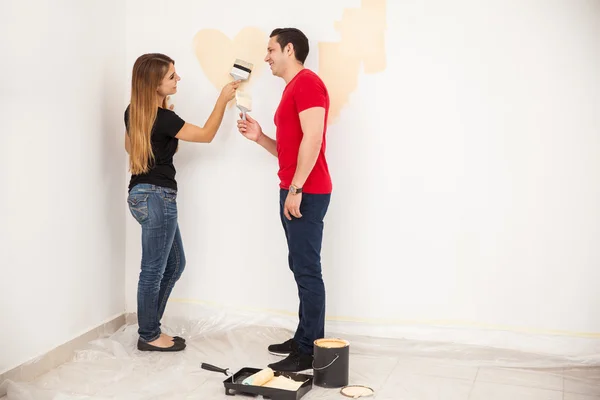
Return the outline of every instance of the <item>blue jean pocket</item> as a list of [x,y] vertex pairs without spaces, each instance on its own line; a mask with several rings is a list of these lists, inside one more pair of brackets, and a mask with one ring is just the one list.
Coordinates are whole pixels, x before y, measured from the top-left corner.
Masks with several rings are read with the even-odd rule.
[[129,209],[133,217],[141,224],[148,219],[148,200],[149,194],[130,194],[127,199]]
[[177,192],[171,191],[165,191],[163,195],[164,200],[170,202],[176,202],[177,196]]

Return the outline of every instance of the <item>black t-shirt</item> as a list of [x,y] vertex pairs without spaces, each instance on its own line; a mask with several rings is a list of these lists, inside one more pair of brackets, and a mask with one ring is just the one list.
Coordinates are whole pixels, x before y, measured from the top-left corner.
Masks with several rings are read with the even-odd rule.
[[[175,179],[176,172],[173,162],[173,157],[177,149],[179,139],[174,138],[186,122],[171,110],[161,108],[157,108],[157,114],[155,122],[152,129],[151,138],[151,143],[154,155],[154,162],[150,161],[150,170],[147,174],[132,175],[130,180],[129,191],[137,184],[142,183],[146,183],[177,190],[177,183]],[[129,105],[124,114],[125,125],[128,131],[129,117]]]

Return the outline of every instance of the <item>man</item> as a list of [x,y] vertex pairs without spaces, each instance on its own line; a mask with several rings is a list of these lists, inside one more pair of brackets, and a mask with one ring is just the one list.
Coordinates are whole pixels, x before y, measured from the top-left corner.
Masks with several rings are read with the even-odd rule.
[[303,66],[309,52],[308,38],[299,30],[294,28],[275,29],[271,34],[265,59],[269,64],[273,74],[283,79],[286,83],[279,106],[275,114],[276,136],[275,141],[263,133],[259,124],[251,117],[238,121],[238,130],[247,138],[257,143],[278,158],[280,185],[280,215],[288,246],[288,262],[297,284],[299,299],[299,324],[293,338],[283,343],[269,346],[268,350],[274,354],[288,357],[268,367],[280,371],[296,372],[312,369],[314,340],[324,337],[325,307],[325,289],[322,277],[320,256],[323,232],[323,221],[329,205],[332,187],[328,166],[325,158],[327,119],[330,105],[328,92],[323,82],[315,73]]

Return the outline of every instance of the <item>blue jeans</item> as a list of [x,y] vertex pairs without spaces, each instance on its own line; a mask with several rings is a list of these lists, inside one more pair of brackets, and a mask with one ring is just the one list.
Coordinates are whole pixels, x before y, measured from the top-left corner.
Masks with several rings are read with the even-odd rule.
[[291,221],[286,218],[283,212],[283,207],[288,194],[287,190],[280,189],[280,216],[288,246],[288,263],[297,284],[299,300],[299,323],[293,339],[298,343],[300,353],[313,354],[314,340],[324,337],[325,313],[325,286],[322,278],[321,257],[321,250],[324,224],[324,220],[330,201],[330,194],[302,194],[302,199],[300,207],[301,218],[292,217]]
[[127,199],[130,211],[133,216],[141,226],[142,232],[142,247],[141,270],[138,283],[137,310],[139,328],[138,332],[141,340],[145,342],[151,342],[159,338],[161,333],[161,320],[171,291],[183,272],[186,262],[177,217],[177,192],[173,189],[147,184],[138,184],[131,189]]

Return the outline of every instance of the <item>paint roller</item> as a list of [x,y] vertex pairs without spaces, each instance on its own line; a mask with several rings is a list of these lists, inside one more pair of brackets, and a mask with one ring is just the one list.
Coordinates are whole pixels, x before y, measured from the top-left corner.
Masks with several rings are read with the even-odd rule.
[[248,377],[242,381],[242,384],[245,385],[262,386],[269,381],[274,378],[274,371],[270,368],[266,368]]

